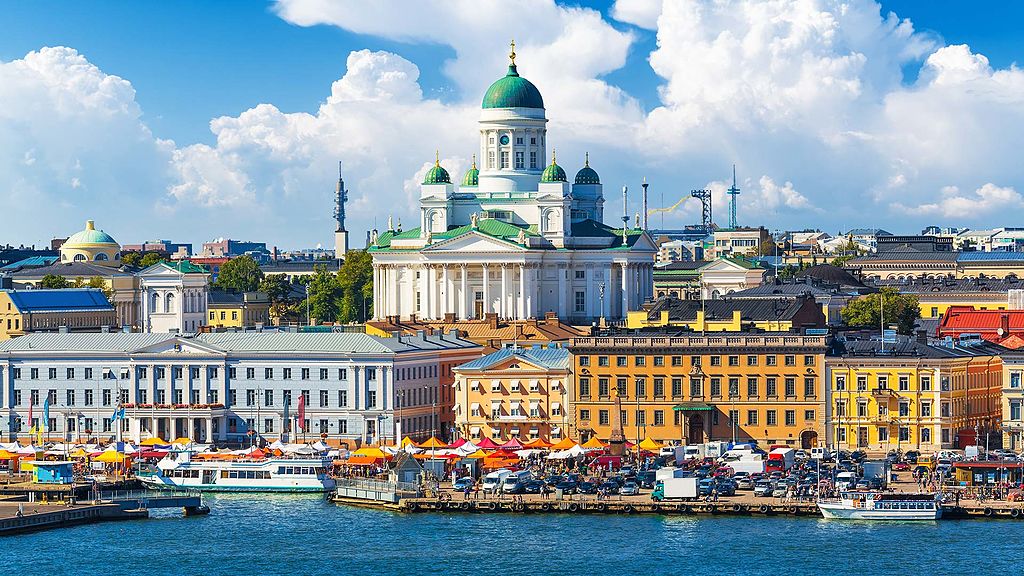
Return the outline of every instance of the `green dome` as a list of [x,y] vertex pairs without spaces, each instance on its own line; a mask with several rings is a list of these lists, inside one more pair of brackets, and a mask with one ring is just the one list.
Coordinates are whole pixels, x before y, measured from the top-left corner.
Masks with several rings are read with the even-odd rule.
[[541,179],[541,183],[560,182],[567,182],[567,177],[565,171],[556,163],[553,155],[551,164],[546,167],[542,174]]
[[584,167],[578,171],[575,177],[575,184],[580,185],[593,185],[600,184],[599,174],[589,166],[589,154],[587,154]]
[[423,184],[427,185],[432,184],[450,184],[451,182],[449,174],[444,168],[439,165],[439,160],[435,159],[435,165],[426,173]]
[[541,94],[534,84],[518,75],[515,63],[511,64],[505,77],[499,79],[492,84],[485,93],[482,103],[482,108],[486,109],[493,108],[531,108],[544,109],[544,104]]
[[72,235],[62,244],[67,247],[78,245],[107,244],[117,245],[117,242],[109,235],[101,230],[95,230],[94,221],[90,220],[86,222],[86,229]]
[[462,182],[462,186],[471,187],[477,187],[479,178],[479,171],[476,165],[475,156],[472,166],[466,173]]

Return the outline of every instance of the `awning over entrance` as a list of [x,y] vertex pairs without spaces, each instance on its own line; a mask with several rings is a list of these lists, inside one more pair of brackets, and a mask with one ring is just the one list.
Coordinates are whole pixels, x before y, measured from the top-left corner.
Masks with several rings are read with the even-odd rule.
[[711,411],[714,409],[711,405],[701,402],[684,402],[674,406],[672,411],[680,411],[684,412],[695,411]]

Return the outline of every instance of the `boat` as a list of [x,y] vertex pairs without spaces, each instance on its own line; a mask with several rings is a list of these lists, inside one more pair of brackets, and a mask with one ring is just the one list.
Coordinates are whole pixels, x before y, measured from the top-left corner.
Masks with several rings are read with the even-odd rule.
[[936,520],[942,517],[942,509],[938,496],[933,493],[900,493],[869,491],[841,491],[838,498],[820,498],[817,503],[820,511],[824,518],[833,519],[917,521],[926,520]]
[[270,458],[247,460],[194,460],[187,451],[173,455],[169,454],[157,463],[156,468],[140,472],[137,477],[146,488],[156,490],[192,490],[216,492],[328,492],[336,488],[335,479],[330,475],[331,461],[318,458]]

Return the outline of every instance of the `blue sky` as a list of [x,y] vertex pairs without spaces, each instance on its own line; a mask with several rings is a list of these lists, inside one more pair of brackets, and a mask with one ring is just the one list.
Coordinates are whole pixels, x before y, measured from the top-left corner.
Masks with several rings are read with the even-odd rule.
[[[298,25],[279,15],[271,3],[238,0],[218,2],[188,0],[173,2],[2,2],[4,17],[0,21],[0,63],[12,63],[45,46],[70,46],[103,73],[130,81],[142,123],[156,139],[172,140],[178,150],[202,144],[217,148],[217,139],[209,128],[212,118],[235,117],[264,102],[283,112],[316,114],[335,82],[346,74],[346,60],[351,52],[363,50],[394,54],[417,66],[424,100],[438,99],[443,105],[461,106],[480,97],[465,91],[480,84],[453,77],[450,66],[461,61],[459,49],[439,40],[360,32],[360,25],[334,22],[326,15],[322,24]],[[1007,69],[1020,59],[1024,40],[1018,29],[1024,7],[1020,3],[885,0],[881,9],[911,20],[920,37],[933,39],[935,46],[968,44],[972,54],[984,54],[993,70]],[[770,169],[782,162],[766,162],[747,177],[773,199],[762,223],[771,227],[820,227],[831,229],[870,224],[874,214],[853,222],[845,204],[833,211],[821,189],[825,182],[851,184],[848,193],[875,190],[877,203],[881,182],[901,177],[879,173],[876,182],[857,182],[860,170],[828,175],[809,167],[805,175],[791,165],[774,173]],[[594,73],[594,77],[623,92],[632,104],[624,109],[638,118],[665,104],[658,90],[668,83],[649,64],[659,31],[616,19],[611,1],[567,5],[597,9],[608,29],[631,36],[623,67]],[[106,224],[106,229],[122,228],[125,242],[151,231],[167,236],[182,235],[195,242],[226,234],[250,236],[287,246],[308,245],[328,236],[281,229],[282,220],[258,214],[247,217],[259,225],[240,224],[221,230],[208,229],[198,222],[193,226]],[[604,142],[589,147],[622,158],[623,166],[609,165],[623,181],[640,171],[672,180],[674,164],[686,165],[689,187],[725,177],[717,171],[693,175],[693,167],[709,159],[705,154],[680,149],[678,157],[654,158],[645,155],[643,139],[614,154],[615,144]],[[972,201],[971,192],[989,182],[986,175],[950,175],[920,184],[921,194],[910,203],[888,202],[894,213],[878,216],[883,225],[904,221],[898,210],[929,206],[930,196],[939,198],[934,208],[923,208],[913,217],[950,225],[956,214],[940,203],[954,186]],[[744,146],[756,151],[762,136],[776,137],[779,131],[767,126],[764,130],[729,132],[734,141],[722,147],[736,157]],[[153,198],[138,202],[145,218],[160,219],[162,214],[179,214],[189,200],[182,200],[168,213],[157,189]],[[931,48],[901,62],[904,86],[914,85]],[[83,219],[83,201],[69,201],[58,220],[61,227]],[[364,182],[401,188],[419,166],[410,171]],[[761,147],[783,144],[797,151],[814,145],[789,136],[781,140],[760,142]],[[1014,171],[991,183],[1001,190],[1021,186]],[[588,149],[583,129],[573,132],[568,150]],[[809,201],[786,203],[785,181]],[[136,189],[175,185],[156,178],[135,183]],[[1000,221],[998,209],[987,219],[972,226],[1014,224]],[[325,206],[322,214],[308,220],[313,226],[325,225],[331,207]],[[19,159],[22,149],[5,150],[0,140],[0,153]],[[44,241],[0,235],[0,242]],[[116,220],[125,216],[112,206],[102,206]],[[812,206],[817,210],[788,214],[785,209]],[[35,155],[47,145],[43,140],[28,147]],[[355,217],[365,229],[371,220],[357,211]],[[62,233],[58,227],[35,232],[41,235]],[[276,238],[269,238],[265,227],[277,225]],[[495,44],[505,44],[511,33],[495,38]],[[495,70],[480,71],[483,78],[495,77]],[[423,150],[432,150],[437,144],[425,141]],[[722,156],[717,163],[726,166],[733,161]],[[564,110],[549,110],[549,116],[564,115]],[[250,171],[251,186],[260,179]],[[453,163],[466,161],[463,151]],[[733,78],[721,78],[726,86]]]

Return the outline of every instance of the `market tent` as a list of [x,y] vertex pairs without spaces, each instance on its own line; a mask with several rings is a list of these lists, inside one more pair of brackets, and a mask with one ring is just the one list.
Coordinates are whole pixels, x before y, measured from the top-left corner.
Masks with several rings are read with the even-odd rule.
[[426,449],[437,449],[446,448],[447,445],[435,437],[432,437],[417,446],[421,448]]
[[69,456],[73,458],[83,458],[89,455],[83,448],[79,447],[70,452]]
[[34,455],[42,451],[38,448],[31,444],[23,447],[19,447],[16,452],[21,455]]
[[14,459],[19,457],[21,455],[14,453],[10,452],[5,449],[0,449],[0,460],[9,460]]
[[660,450],[664,445],[661,444],[653,440],[649,437],[647,437],[639,444],[639,448],[646,451],[652,452]]
[[173,440],[170,444],[176,444],[186,446],[192,443],[192,439],[185,437],[180,437]]
[[266,453],[258,448],[255,448],[243,454],[254,459],[261,459],[266,457]]
[[377,464],[383,461],[383,458],[375,458],[368,456],[358,455],[352,454],[344,463],[345,465],[360,466],[368,466]]
[[314,450],[318,452],[322,452],[330,450],[330,446],[325,443],[320,439],[311,445]]
[[285,450],[285,445],[279,439],[274,441],[266,447],[271,450]]
[[109,463],[120,463],[124,462],[127,458],[125,455],[120,453],[113,450],[107,450],[93,460],[100,462]]
[[589,450],[593,450],[602,449],[606,448],[606,444],[603,443],[595,436],[582,445],[582,448]]
[[352,453],[352,457],[358,456],[363,457],[368,457],[372,459],[384,459],[390,457],[390,456],[376,446],[368,446],[359,449]]
[[168,446],[171,444],[163,440],[158,437],[152,437],[145,440],[140,443],[141,446]]
[[[169,453],[165,450],[143,450],[138,453],[139,457],[144,458],[161,458],[165,457]],[[80,449],[79,449],[83,456],[86,454]],[[71,456],[76,456],[76,453],[72,453]]]
[[481,449],[493,450],[499,448],[499,445],[489,438],[485,437],[475,444]]
[[406,447],[411,445],[416,447],[416,443],[410,437],[406,436],[407,437],[404,437],[400,443],[401,448],[402,447]]
[[548,442],[541,438],[537,438],[524,444],[524,447],[534,449],[543,449],[552,448],[552,443]]
[[473,459],[484,459],[488,454],[481,449],[478,450],[464,457],[466,458]]
[[523,444],[516,438],[514,437],[509,440],[500,446],[499,448],[503,450],[509,450],[514,451],[523,449]]
[[549,446],[552,451],[567,450],[578,444],[570,438],[566,437],[561,440],[553,445]]
[[461,447],[468,442],[465,438],[459,438],[448,446],[450,448],[459,448]]
[[524,450],[519,450],[514,453],[521,458],[528,458],[534,455],[540,454],[545,451],[538,449],[522,449]]

